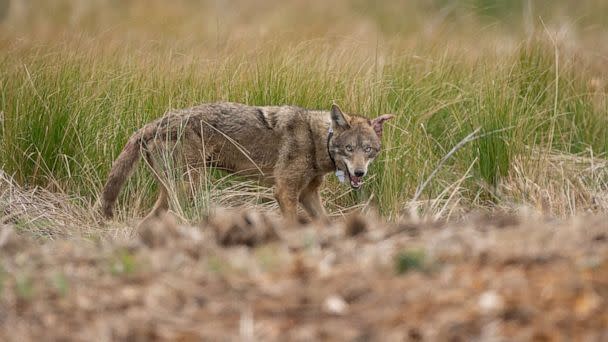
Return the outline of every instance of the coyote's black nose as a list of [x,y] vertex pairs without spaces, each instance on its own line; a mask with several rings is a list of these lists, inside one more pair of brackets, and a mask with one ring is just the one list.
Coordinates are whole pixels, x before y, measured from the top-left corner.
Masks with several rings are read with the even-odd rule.
[[365,175],[365,172],[362,170],[355,170],[354,174],[356,175],[354,176],[361,177]]

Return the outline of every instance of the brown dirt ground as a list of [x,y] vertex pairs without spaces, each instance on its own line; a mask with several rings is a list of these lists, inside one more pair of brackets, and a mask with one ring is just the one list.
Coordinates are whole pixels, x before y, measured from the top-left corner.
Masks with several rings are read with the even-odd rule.
[[255,211],[222,212],[199,226],[178,226],[171,217],[141,227],[136,238],[125,242],[67,239],[56,241],[35,241],[7,225],[0,228],[0,341],[54,340],[108,341],[113,340],[265,340],[491,341],[608,341],[608,217],[588,217],[563,221],[503,215],[490,216],[478,215],[459,222],[437,223],[401,222],[396,224],[356,215],[328,226],[285,227],[279,222]]

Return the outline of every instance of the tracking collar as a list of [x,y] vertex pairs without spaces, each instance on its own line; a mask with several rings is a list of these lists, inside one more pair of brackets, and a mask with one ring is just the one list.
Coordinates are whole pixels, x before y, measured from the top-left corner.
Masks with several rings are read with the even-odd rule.
[[330,123],[329,131],[328,129],[327,146],[327,151],[335,170],[335,175],[342,184],[345,180],[345,176],[344,171],[338,169],[334,158],[330,150],[330,141],[333,136],[334,132],[333,128]]

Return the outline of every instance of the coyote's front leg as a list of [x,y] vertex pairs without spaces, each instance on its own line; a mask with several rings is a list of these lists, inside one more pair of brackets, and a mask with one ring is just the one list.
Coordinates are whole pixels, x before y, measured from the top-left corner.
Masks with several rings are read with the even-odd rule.
[[299,193],[301,186],[298,186],[299,180],[295,179],[283,178],[276,179],[275,197],[278,203],[284,218],[290,222],[297,222],[297,205],[298,201]]
[[309,215],[313,220],[318,220],[322,222],[329,222],[327,215],[323,206],[319,192],[319,189],[323,181],[323,176],[315,176],[302,191],[299,198],[300,202]]

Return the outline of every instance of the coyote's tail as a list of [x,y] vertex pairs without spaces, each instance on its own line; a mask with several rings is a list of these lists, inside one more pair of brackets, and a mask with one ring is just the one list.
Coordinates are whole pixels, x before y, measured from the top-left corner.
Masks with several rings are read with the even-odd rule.
[[105,218],[113,218],[113,209],[119,193],[125,182],[133,170],[141,156],[142,140],[142,134],[141,130],[133,134],[129,139],[123,150],[113,164],[106,183],[103,189],[101,198],[102,206],[102,213]]

